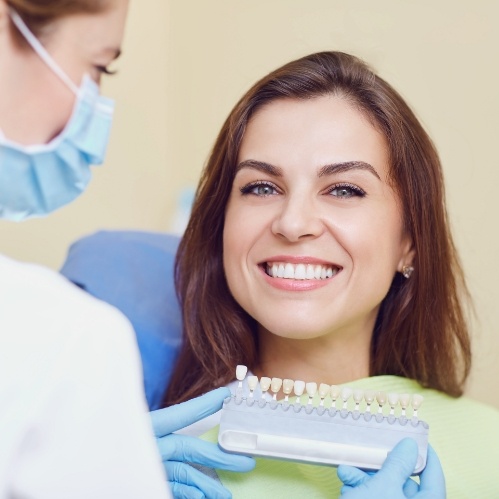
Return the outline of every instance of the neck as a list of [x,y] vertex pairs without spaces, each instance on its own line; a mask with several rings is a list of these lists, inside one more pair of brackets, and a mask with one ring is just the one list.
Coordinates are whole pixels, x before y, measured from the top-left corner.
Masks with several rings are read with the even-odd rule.
[[259,355],[260,361],[259,365],[255,370],[255,375],[262,376],[296,379],[334,384],[341,384],[369,376],[370,346],[373,326],[364,329],[360,332],[348,332],[341,334],[331,334],[311,339],[291,339],[275,335],[262,328],[259,332],[259,342],[260,348]]

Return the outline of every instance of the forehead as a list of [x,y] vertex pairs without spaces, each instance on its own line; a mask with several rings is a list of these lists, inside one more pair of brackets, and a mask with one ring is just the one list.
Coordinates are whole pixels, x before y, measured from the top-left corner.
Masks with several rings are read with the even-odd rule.
[[63,44],[69,44],[73,46],[77,46],[89,52],[106,49],[114,50],[120,47],[123,39],[125,24],[128,8],[128,0],[115,0],[110,2],[108,7],[101,12],[88,14],[86,13],[71,15],[57,19],[51,26],[44,41],[48,48],[57,49],[57,46]]
[[389,156],[387,141],[365,114],[345,98],[340,96],[328,95],[307,99],[279,99],[264,106],[253,115],[248,124],[239,151],[239,161],[250,159],[262,160],[283,167],[295,164],[307,165],[318,167],[334,162],[347,161],[364,161],[371,164],[388,176]]

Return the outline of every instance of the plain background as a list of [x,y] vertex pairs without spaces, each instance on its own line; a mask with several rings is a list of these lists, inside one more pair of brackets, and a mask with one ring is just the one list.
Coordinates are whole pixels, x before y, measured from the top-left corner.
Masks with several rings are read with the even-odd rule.
[[443,161],[450,218],[479,318],[474,322],[474,367],[467,394],[499,407],[499,392],[494,384],[499,377],[499,280],[497,218],[499,211],[499,99],[498,95],[499,65],[499,2],[479,0],[465,2],[424,0],[413,2],[405,0],[352,1],[322,0],[132,0],[122,59],[116,64],[120,74],[105,81],[103,92],[119,101],[106,165],[94,169],[94,179],[88,191],[72,204],[47,218],[17,224],[0,222],[0,251],[18,259],[38,262],[59,269],[71,241],[99,229],[134,229],[168,231],[175,225],[176,209],[184,189],[194,186],[215,138],[228,112],[251,84],[271,70],[295,58],[320,50],[342,50],[364,58],[407,99],[433,138]]

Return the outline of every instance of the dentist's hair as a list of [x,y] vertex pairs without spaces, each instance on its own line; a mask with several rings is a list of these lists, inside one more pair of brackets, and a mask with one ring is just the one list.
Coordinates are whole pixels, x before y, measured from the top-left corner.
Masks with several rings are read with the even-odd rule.
[[58,18],[78,14],[95,14],[105,11],[114,0],[7,0],[7,4],[18,12],[33,33],[37,36],[41,36],[45,27],[49,25]]
[[426,387],[437,389],[453,396],[461,396],[471,365],[470,340],[466,314],[470,299],[459,260],[448,225],[441,165],[433,143],[403,98],[387,83],[356,57],[340,52],[325,52],[310,55],[284,65],[256,83],[239,101],[223,125],[201,177],[189,224],[179,247],[176,264],[176,287],[183,312],[184,344],[164,400],[165,406],[177,403],[233,381],[236,364],[245,364],[251,369],[258,365],[257,323],[234,300],[228,288],[223,267],[223,233],[225,212],[234,179],[240,146],[248,123],[253,114],[267,104],[278,99],[308,99],[325,95],[337,95],[351,102],[385,137],[389,147],[391,180],[402,207],[405,230],[411,236],[415,253],[413,264],[415,270],[409,280],[397,273],[389,291],[381,304],[372,336],[370,363],[370,375],[392,374],[414,379]]

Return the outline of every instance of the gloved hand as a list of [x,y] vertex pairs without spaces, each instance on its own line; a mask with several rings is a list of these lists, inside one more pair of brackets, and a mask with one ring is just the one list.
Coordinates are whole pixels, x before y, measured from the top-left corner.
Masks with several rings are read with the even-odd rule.
[[207,442],[195,437],[173,434],[173,432],[179,430],[216,412],[221,409],[224,399],[230,395],[230,390],[226,388],[219,388],[194,399],[167,408],[154,411],[150,413],[157,442],[174,498],[179,499],[200,499],[204,498],[217,499],[228,499],[232,497],[231,493],[219,483],[188,464],[194,463],[210,467],[233,471],[245,472],[253,469],[255,465],[254,459],[249,457],[225,453],[216,444]]
[[351,466],[340,465],[337,470],[339,479],[344,483],[340,497],[344,499],[368,499],[380,497],[391,499],[403,499],[407,498],[422,499],[446,499],[445,479],[439,460],[434,450],[428,445],[427,465],[420,476],[420,484],[410,478],[417,460],[418,450],[416,442],[412,439],[407,438],[400,441],[389,454],[381,469],[377,472],[368,473]]

